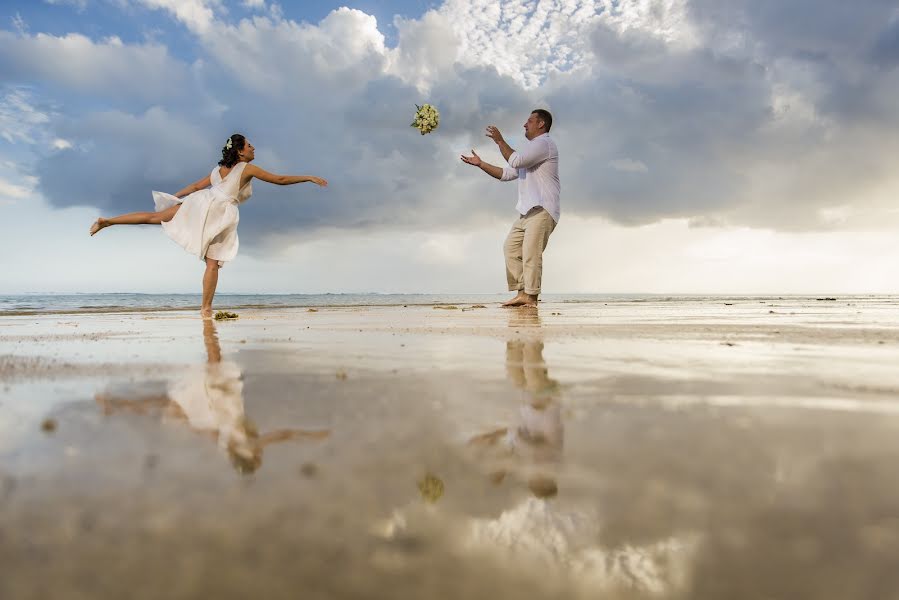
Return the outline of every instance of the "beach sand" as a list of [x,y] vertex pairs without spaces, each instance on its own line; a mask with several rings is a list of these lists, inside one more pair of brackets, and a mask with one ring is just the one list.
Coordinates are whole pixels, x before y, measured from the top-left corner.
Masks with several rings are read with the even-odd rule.
[[201,322],[192,311],[0,316],[0,598],[578,598],[899,599],[899,312],[891,301],[770,299],[744,301],[541,303],[539,310],[453,305],[240,310],[237,321]]

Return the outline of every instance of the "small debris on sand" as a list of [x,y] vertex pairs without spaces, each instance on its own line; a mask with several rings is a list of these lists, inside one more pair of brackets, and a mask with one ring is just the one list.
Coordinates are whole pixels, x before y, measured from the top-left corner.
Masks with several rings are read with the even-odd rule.
[[418,486],[422,499],[430,503],[434,503],[442,497],[444,490],[444,485],[443,481],[428,472],[421,481],[418,482]]
[[454,305],[450,305],[442,306],[438,305],[433,307],[434,309],[447,310],[458,310],[459,308],[460,307]]
[[309,308],[308,310],[307,308],[307,312],[318,312],[318,309],[313,308]]
[[240,318],[238,314],[226,311],[219,311],[215,313],[214,318],[216,320],[227,320]]
[[338,370],[335,375],[338,380],[346,380],[347,378],[347,373],[343,370]]
[[48,418],[43,420],[41,424],[41,429],[46,433],[51,433],[55,432],[58,426],[56,420]]

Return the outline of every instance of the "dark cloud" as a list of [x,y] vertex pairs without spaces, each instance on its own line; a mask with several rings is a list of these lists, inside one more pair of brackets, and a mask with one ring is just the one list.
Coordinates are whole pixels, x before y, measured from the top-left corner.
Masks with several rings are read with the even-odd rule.
[[[256,183],[256,194],[241,214],[242,243],[261,244],[270,233],[282,237],[322,227],[367,228],[373,227],[460,228],[480,220],[511,215],[516,186],[499,184],[458,161],[458,155],[474,147],[493,163],[502,159],[482,131],[489,122],[501,126],[514,147],[522,142],[521,125],[532,107],[547,106],[555,115],[554,135],[562,152],[563,214],[598,215],[634,225],[671,217],[789,229],[823,228],[820,209],[850,205],[853,210],[875,214],[885,206],[876,189],[899,184],[891,166],[898,148],[888,132],[899,123],[893,100],[899,90],[899,38],[894,4],[877,0],[856,4],[826,0],[775,1],[693,0],[687,12],[696,43],[671,43],[644,29],[615,27],[607,19],[598,22],[589,41],[593,55],[589,70],[551,75],[541,87],[529,90],[491,68],[468,68],[438,61],[452,43],[434,18],[408,35],[392,56],[365,15],[354,10],[332,14],[320,27],[263,19],[228,26],[201,41],[209,56],[192,68],[180,64],[168,75],[152,72],[154,90],[172,85],[204,90],[193,104],[152,93],[134,100],[141,110],[91,113],[69,106],[53,124],[57,136],[77,141],[75,148],[43,158],[37,168],[42,191],[54,206],[92,205],[108,214],[149,208],[151,188],[172,191],[207,174],[218,159],[220,144],[231,131],[242,131],[255,143],[259,165],[274,172],[319,174],[332,181],[327,191],[305,185],[283,188]],[[439,105],[443,121],[436,135],[422,136],[409,127],[416,102]],[[8,56],[0,65],[16,81],[70,84],[59,72],[11,70]],[[402,71],[406,67],[429,71],[430,93],[423,94]],[[101,86],[95,95],[100,103],[110,92]]]

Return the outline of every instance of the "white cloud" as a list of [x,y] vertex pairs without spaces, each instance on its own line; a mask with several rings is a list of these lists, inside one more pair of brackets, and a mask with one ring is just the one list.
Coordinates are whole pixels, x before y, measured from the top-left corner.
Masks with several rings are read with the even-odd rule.
[[51,82],[107,102],[112,98],[123,98],[156,101],[177,97],[189,82],[189,74],[186,66],[171,57],[165,47],[160,45],[126,45],[117,37],[113,36],[102,42],[96,42],[85,36],[74,33],[60,37],[41,33],[31,36],[20,36],[0,30],[0,75],[11,81]]
[[329,105],[346,102],[346,98],[371,80],[383,75],[387,60],[383,34],[378,30],[375,18],[361,11],[347,8],[341,8],[331,12],[318,26],[265,17],[243,20],[234,26],[219,22],[214,31],[203,39],[206,50],[221,69],[254,93],[272,97],[289,98],[295,94],[307,101]]
[[192,31],[201,34],[206,33],[215,22],[215,10],[223,10],[222,0],[135,0],[147,8],[164,10],[170,13]]
[[87,8],[88,0],[44,0],[45,4],[56,5],[67,5],[75,7],[78,11],[83,11]]
[[20,35],[25,35],[28,30],[28,26],[24,19],[22,18],[21,14],[17,12],[13,18],[11,19],[13,27]]
[[650,170],[643,162],[636,160],[625,158],[623,159],[617,159],[610,161],[609,165],[614,169],[618,171],[636,173],[646,173]]
[[611,25],[620,32],[637,31],[648,34],[672,46],[683,49],[695,47],[700,42],[698,32],[689,18],[689,0],[603,0],[601,3],[605,9],[602,20]]
[[61,150],[68,149],[72,148],[72,143],[69,141],[61,138],[57,138],[52,141],[52,147],[57,150]]
[[9,199],[22,199],[27,197],[34,191],[30,188],[20,185],[13,184],[1,178],[0,179],[0,198]]
[[460,41],[456,58],[463,66],[493,66],[501,75],[507,75],[529,88],[537,87],[550,73],[570,71],[587,66],[589,54],[587,35],[590,26],[598,20],[603,3],[596,0],[448,0],[437,11],[453,28]]
[[255,9],[265,9],[265,0],[243,0],[243,4],[246,8]]
[[589,69],[593,63],[589,39],[592,28],[601,23],[620,33],[635,31],[650,36],[673,48],[688,49],[698,45],[698,34],[688,17],[688,0],[447,0],[437,11],[452,27],[460,42],[456,58],[462,65],[494,67],[500,74],[512,77],[527,88],[536,88],[553,74]]
[[0,99],[0,136],[11,143],[21,143],[34,144],[43,127],[50,121],[50,115],[34,105],[32,95],[28,90],[21,88],[13,88]]
[[423,91],[427,90],[436,82],[456,78],[454,71],[462,37],[456,30],[455,25],[446,14],[430,11],[420,19],[403,19],[398,17],[395,21],[399,42],[397,46],[390,54],[391,61],[387,71],[392,74],[416,86]]

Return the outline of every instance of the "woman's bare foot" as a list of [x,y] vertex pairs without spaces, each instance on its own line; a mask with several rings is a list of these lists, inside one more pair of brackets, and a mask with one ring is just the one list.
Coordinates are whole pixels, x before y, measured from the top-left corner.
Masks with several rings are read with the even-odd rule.
[[202,308],[201,311],[201,318],[205,320],[208,320],[213,318],[213,312],[211,308]]
[[90,235],[92,236],[105,227],[109,226],[109,224],[106,220],[101,217],[94,222],[90,228]]

